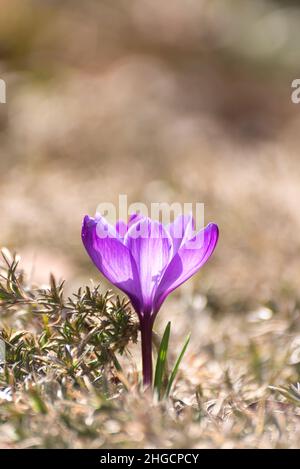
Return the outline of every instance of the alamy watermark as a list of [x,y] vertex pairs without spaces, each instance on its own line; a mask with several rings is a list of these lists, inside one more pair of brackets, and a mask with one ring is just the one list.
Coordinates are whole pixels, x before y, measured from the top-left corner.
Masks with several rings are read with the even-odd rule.
[[295,89],[294,90],[291,94],[291,101],[295,104],[299,104],[300,102],[300,79],[298,78],[299,79],[294,79],[291,84],[291,88]]
[[2,79],[0,79],[0,103],[4,104],[5,102],[6,104],[6,82]]
[[[159,238],[172,236],[172,238],[182,239],[183,236],[188,236],[185,243],[186,247],[194,248],[199,246],[203,241],[202,230],[204,226],[204,204],[198,202],[194,203],[186,202],[187,203],[174,202],[170,204],[165,202],[157,202],[149,204],[149,206],[142,202],[136,202],[128,205],[128,198],[126,194],[120,194],[118,204],[114,204],[110,202],[103,202],[98,205],[95,218],[97,222],[97,233],[98,237],[103,238],[120,236],[125,237],[128,229],[130,228],[130,238]],[[154,221],[159,222],[150,224],[145,221],[145,217],[149,218]],[[162,224],[166,227],[172,225],[172,230],[162,228]],[[126,224],[129,219],[131,220],[130,227]]]
[[5,343],[4,341],[0,339],[0,367],[5,364]]

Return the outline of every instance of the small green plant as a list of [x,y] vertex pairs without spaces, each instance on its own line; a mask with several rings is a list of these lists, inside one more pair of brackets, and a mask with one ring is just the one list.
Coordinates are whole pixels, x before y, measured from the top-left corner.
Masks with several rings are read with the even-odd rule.
[[155,371],[154,385],[154,389],[157,396],[159,400],[169,396],[170,392],[179,369],[179,367],[187,348],[190,340],[190,333],[186,338],[183,346],[181,351],[178,356],[174,366],[170,374],[168,373],[167,366],[167,361],[169,345],[169,341],[171,329],[171,322],[168,322],[163,335],[158,352]]
[[87,376],[90,382],[98,386],[114,375],[114,370],[121,371],[117,355],[122,355],[130,342],[137,342],[138,325],[127,302],[109,292],[101,293],[98,286],[81,288],[69,298],[64,296],[64,282],[58,283],[51,275],[49,288],[43,289],[32,287],[26,284],[25,276],[18,268],[18,258],[5,251],[1,252],[5,264],[1,267],[0,294],[0,338],[5,347],[5,362],[0,375],[0,386],[14,385],[25,380],[34,380],[35,376],[42,378],[52,373],[55,378],[60,381],[68,379],[78,384]]

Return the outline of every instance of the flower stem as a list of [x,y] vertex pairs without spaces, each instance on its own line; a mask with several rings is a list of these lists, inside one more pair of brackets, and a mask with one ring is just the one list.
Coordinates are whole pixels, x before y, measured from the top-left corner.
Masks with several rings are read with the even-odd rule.
[[153,372],[152,361],[152,331],[153,321],[151,317],[144,317],[140,319],[141,336],[142,348],[142,356],[143,376],[143,380],[144,388],[152,387],[152,376]]

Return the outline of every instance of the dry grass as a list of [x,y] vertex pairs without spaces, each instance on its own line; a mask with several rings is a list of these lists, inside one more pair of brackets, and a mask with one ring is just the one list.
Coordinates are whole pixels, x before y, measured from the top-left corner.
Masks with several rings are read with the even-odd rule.
[[179,377],[169,399],[158,402],[148,393],[142,392],[139,374],[139,354],[135,346],[137,325],[125,303],[89,290],[81,291],[70,300],[65,299],[61,285],[56,285],[53,278],[49,289],[29,288],[24,282],[24,274],[3,270],[8,282],[2,281],[1,293],[2,339],[6,346],[6,363],[2,365],[0,387],[1,412],[0,445],[7,448],[117,448],[140,447],[196,448],[213,447],[229,448],[280,447],[299,447],[300,391],[296,384],[299,374],[300,350],[299,319],[299,300],[283,296],[275,302],[238,315],[234,304],[224,304],[222,298],[204,292],[200,295],[182,295],[177,302],[170,301],[165,311],[175,325],[171,351],[174,359],[176,345],[182,341],[182,330],[192,329],[192,343],[183,363]]

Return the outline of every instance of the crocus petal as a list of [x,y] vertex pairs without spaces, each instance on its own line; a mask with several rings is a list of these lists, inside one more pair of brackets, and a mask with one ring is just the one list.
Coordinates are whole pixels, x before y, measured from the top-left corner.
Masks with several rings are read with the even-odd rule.
[[160,308],[163,302],[170,293],[197,272],[202,267],[212,254],[217,243],[219,233],[217,225],[213,224],[209,224],[206,228],[197,234],[191,241],[191,243],[188,242],[181,247],[170,262],[158,286],[154,300],[154,314],[156,314]]
[[142,298],[140,284],[137,267],[133,258],[130,252],[120,239],[113,235],[114,227],[108,224],[104,219],[98,216],[96,220],[87,216],[84,219],[82,230],[82,237],[83,243],[89,255],[96,266],[103,275],[113,284],[128,295],[133,305],[138,313],[141,309],[141,302]]
[[153,306],[153,300],[157,286],[172,256],[172,241],[170,236],[162,225],[156,221],[152,221],[148,218],[142,218],[142,220],[132,225],[129,229],[125,238],[124,243],[130,251],[136,263],[140,280],[143,299],[143,314],[150,314]]
[[85,218],[89,218],[89,223],[90,223],[94,222],[96,226],[96,232],[99,237],[104,238],[108,236],[111,238],[118,238],[118,233],[115,226],[111,225],[100,213],[96,213],[95,218],[95,219],[88,217]]
[[194,234],[195,227],[195,223],[192,215],[179,215],[173,222],[166,226],[166,229],[170,234],[173,241],[173,255],[175,255],[180,247],[188,240],[192,238]]
[[144,216],[139,213],[134,213],[129,216],[128,224],[128,228],[129,228],[135,223],[139,221],[140,221],[145,218]]
[[124,238],[126,234],[128,229],[128,225],[122,220],[119,220],[116,224],[116,231],[121,239],[125,239]]
[[116,231],[120,238],[124,240],[126,234],[128,230],[131,226],[139,221],[143,218],[145,218],[143,216],[137,213],[135,213],[129,216],[128,224],[126,223],[122,220],[117,221],[116,226]]

